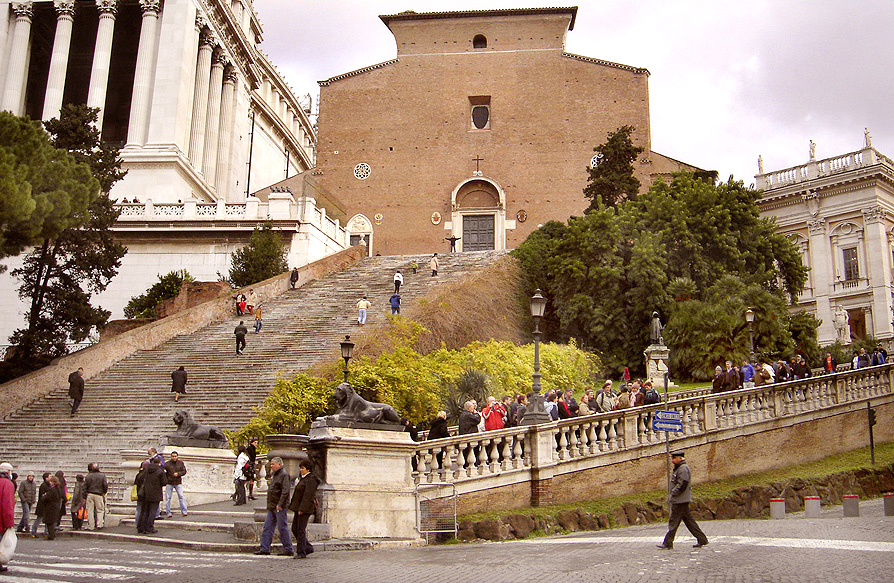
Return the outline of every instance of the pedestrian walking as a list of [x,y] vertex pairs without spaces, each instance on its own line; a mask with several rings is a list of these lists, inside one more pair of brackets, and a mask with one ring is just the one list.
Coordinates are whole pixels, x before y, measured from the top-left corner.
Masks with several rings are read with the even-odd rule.
[[671,460],[674,466],[668,498],[668,502],[671,506],[668,531],[662,544],[658,545],[659,549],[672,550],[676,532],[681,522],[685,524],[690,533],[696,538],[696,543],[693,547],[698,548],[708,545],[708,539],[698,525],[693,517],[689,506],[692,499],[691,494],[691,474],[690,469],[686,463],[683,451],[676,451],[671,454]]
[[290,275],[290,283],[291,289],[295,289],[297,282],[299,281],[300,275],[297,267],[294,267]]
[[31,513],[37,500],[37,485],[34,480],[35,476],[33,472],[29,472],[25,481],[18,485],[17,490],[22,509],[21,518],[16,530],[21,533],[28,532],[30,525],[30,519]]
[[439,267],[439,263],[438,254],[435,252],[430,260],[430,268],[432,272],[431,275],[433,277],[437,276],[438,271]]
[[[12,480],[13,472],[13,468],[11,464],[3,462],[0,466],[0,537],[5,536],[8,530],[12,529],[15,525],[15,493],[16,487]],[[6,572],[7,568],[5,564],[0,564],[0,573]]]
[[414,259],[410,264],[412,271],[413,274],[416,274],[418,269],[418,261]]
[[262,307],[259,305],[255,311],[255,331],[257,335],[260,331],[263,325],[262,318]]
[[391,311],[392,315],[400,314],[400,310],[401,296],[396,292],[390,297],[390,303]]
[[306,529],[310,515],[316,514],[315,494],[319,484],[319,479],[311,472],[312,468],[311,462],[307,459],[302,459],[299,464],[299,479],[294,491],[289,507],[294,513],[292,532],[295,537],[295,559],[302,559],[314,552],[313,545],[307,540]]
[[248,492],[247,498],[251,500],[256,500],[253,494],[253,488],[256,476],[256,471],[257,447],[260,440],[256,437],[250,439],[249,445],[246,449],[246,453],[249,459],[250,469],[247,482]]
[[179,455],[177,451],[172,451],[170,455],[170,460],[164,464],[164,471],[166,480],[165,491],[165,514],[167,518],[172,517],[171,508],[171,503],[174,492],[177,493],[180,510],[182,516],[188,516],[187,504],[183,494],[182,483],[183,476],[187,474],[187,469],[184,462],[179,459]]
[[179,401],[180,396],[186,394],[187,374],[183,365],[179,367],[179,368],[171,373],[172,383],[171,392],[175,394],[175,402]]
[[394,292],[395,294],[399,293],[400,286],[403,284],[403,277],[400,271],[401,270],[397,270],[395,274],[393,279],[394,283]]
[[106,476],[101,472],[97,463],[93,462],[88,465],[88,473],[85,479],[86,502],[87,524],[87,530],[96,530],[104,528],[105,509],[106,509],[105,499],[108,489],[108,482]]
[[236,490],[233,496],[235,503],[234,505],[237,506],[246,504],[246,498],[245,483],[248,479],[250,461],[244,445],[238,446],[238,454],[234,471],[234,482]]
[[78,370],[71,373],[68,378],[69,388],[68,394],[69,394],[71,409],[70,415],[74,417],[80,405],[84,395],[85,383],[83,377],[83,369],[81,366]]
[[235,339],[236,343],[236,354],[241,355],[246,346],[245,338],[247,334],[247,329],[244,324],[244,321],[240,321],[238,326],[234,330]]
[[254,308],[258,305],[257,301],[257,297],[253,289],[250,289],[247,300],[247,309],[249,314],[254,314]]
[[371,306],[371,302],[369,302],[366,295],[364,295],[361,300],[357,302],[358,314],[358,325],[364,325],[366,321],[367,317],[367,311]]
[[270,467],[272,474],[268,486],[266,510],[266,516],[260,540],[260,548],[255,555],[270,555],[274,531],[278,531],[284,550],[278,554],[290,557],[293,553],[293,549],[287,521],[287,516],[291,486],[290,476],[283,468],[282,458],[275,457],[270,460]]
[[48,531],[48,527],[43,517],[43,510],[46,503],[41,503],[46,494],[52,486],[50,482],[50,478],[53,475],[49,472],[44,472],[42,476],[43,482],[39,485],[37,495],[37,502],[35,506],[35,519],[31,528],[31,537],[36,539],[38,526],[43,522],[46,530]]

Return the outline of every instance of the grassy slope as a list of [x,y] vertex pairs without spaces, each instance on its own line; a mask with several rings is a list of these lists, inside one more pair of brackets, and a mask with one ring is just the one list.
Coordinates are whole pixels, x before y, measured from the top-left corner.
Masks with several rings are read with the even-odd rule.
[[[698,498],[720,498],[728,495],[738,488],[783,481],[792,478],[819,478],[846,471],[873,467],[870,462],[870,451],[868,447],[827,457],[817,461],[791,466],[787,468],[745,475],[714,482],[703,483],[693,486],[693,497]],[[544,507],[463,515],[460,519],[474,521],[514,514],[520,514],[542,516],[551,516],[568,509],[580,509],[596,515],[608,513],[626,502],[639,502],[656,501],[664,504],[666,496],[665,490]],[[881,467],[894,462],[894,441],[875,446],[875,467]]]

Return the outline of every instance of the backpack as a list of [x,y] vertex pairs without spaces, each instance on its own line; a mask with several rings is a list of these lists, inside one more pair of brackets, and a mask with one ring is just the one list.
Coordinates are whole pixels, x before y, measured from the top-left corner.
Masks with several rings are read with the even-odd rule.
[[656,404],[661,402],[660,395],[654,387],[645,392],[645,404],[648,405]]

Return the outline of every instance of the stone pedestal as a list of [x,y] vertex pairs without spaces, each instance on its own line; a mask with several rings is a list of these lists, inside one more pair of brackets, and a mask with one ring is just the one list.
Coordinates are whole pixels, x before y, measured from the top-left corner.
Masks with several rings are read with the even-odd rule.
[[[158,449],[166,460],[170,459],[170,451],[177,451],[180,459],[186,465],[187,473],[182,480],[184,495],[189,505],[194,505],[226,501],[234,491],[233,476],[236,458],[235,454],[229,449],[182,446],[162,445]],[[132,484],[140,466],[148,457],[145,450],[121,451],[124,462],[125,477],[128,485]],[[130,502],[128,497],[124,502]]]
[[820,518],[821,516],[820,496],[804,496],[805,518]]
[[391,430],[383,429],[381,425],[353,424],[348,427],[331,426],[323,419],[313,423],[309,434],[308,449],[314,459],[325,458],[325,470],[321,510],[322,522],[329,523],[331,536],[335,538],[372,537],[407,538],[418,539],[420,534],[415,530],[415,500],[410,461],[413,444],[408,433],[398,426]]
[[859,504],[860,500],[858,495],[846,495],[842,497],[843,513],[843,517],[860,517],[860,511]]
[[[662,344],[652,344],[647,347],[644,352],[646,367],[646,376],[648,380],[652,382],[654,388],[660,392],[664,386],[664,375],[668,372],[669,348]],[[668,387],[676,387],[675,383],[669,380]]]
[[785,503],[785,499],[779,498],[775,498],[770,500],[770,514],[772,519],[784,519],[786,515]]

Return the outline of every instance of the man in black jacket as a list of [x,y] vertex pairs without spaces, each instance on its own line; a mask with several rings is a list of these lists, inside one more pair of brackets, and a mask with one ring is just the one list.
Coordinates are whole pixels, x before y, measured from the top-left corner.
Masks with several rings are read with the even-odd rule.
[[284,548],[280,555],[290,556],[294,553],[287,523],[287,515],[291,485],[290,475],[283,469],[283,463],[281,457],[275,457],[270,460],[270,468],[272,472],[272,476],[269,482],[267,496],[266,516],[260,542],[260,550],[254,554],[259,555],[270,555],[274,529],[278,530],[281,542]]
[[236,355],[240,355],[245,348],[246,344],[245,338],[247,334],[247,329],[245,325],[244,326],[244,321],[240,321],[238,326],[235,327],[234,332],[235,337],[236,341]]
[[[472,401],[467,401],[464,405],[464,411],[460,413],[458,420],[458,433],[461,435],[478,432],[478,426],[481,420],[480,414],[475,411],[475,403]],[[467,467],[471,462],[471,456],[473,449],[470,445],[463,449],[463,458],[466,460],[462,467]],[[475,464],[476,466],[480,464],[479,458],[480,446],[475,446],[474,450]]]
[[71,373],[68,378],[69,386],[68,394],[70,399],[71,407],[71,416],[74,416],[78,409],[83,398],[85,385],[83,377],[83,368],[78,368],[78,370]]
[[[52,486],[49,481],[49,477],[52,475],[51,472],[44,472],[42,476],[43,480],[38,489],[37,498],[38,502],[40,501]],[[35,512],[36,517],[31,528],[31,534],[36,539],[38,526],[43,520],[41,516]]]
[[171,503],[173,494],[176,490],[182,516],[187,516],[187,505],[183,494],[182,485],[182,477],[187,473],[187,469],[183,461],[179,459],[179,453],[173,450],[170,455],[170,460],[166,462],[163,468],[166,477],[165,496],[166,503],[165,508],[166,517],[171,518]]
[[312,468],[310,460],[302,460],[299,465],[300,480],[296,486],[289,508],[294,512],[292,531],[296,539],[296,549],[294,558],[298,559],[305,558],[307,554],[313,553],[314,549],[307,539],[306,528],[310,515],[316,514],[315,495],[320,480],[311,472]]
[[676,451],[670,454],[674,468],[671,480],[668,502],[671,506],[668,531],[662,544],[658,545],[659,548],[668,550],[673,548],[673,544],[676,532],[681,522],[685,524],[687,528],[697,541],[693,548],[699,548],[708,544],[707,538],[692,516],[689,506],[692,499],[691,492],[691,472],[685,461],[683,451]]
[[105,503],[105,497],[108,491],[108,484],[106,476],[100,470],[96,462],[88,464],[88,473],[85,480],[87,523],[87,530],[100,529],[104,527]]
[[152,457],[145,466],[137,475],[135,481],[138,491],[139,516],[137,526],[137,532],[143,534],[152,534],[157,532],[154,526],[160,503],[163,499],[163,492],[166,481],[165,473],[160,464],[158,457]]

